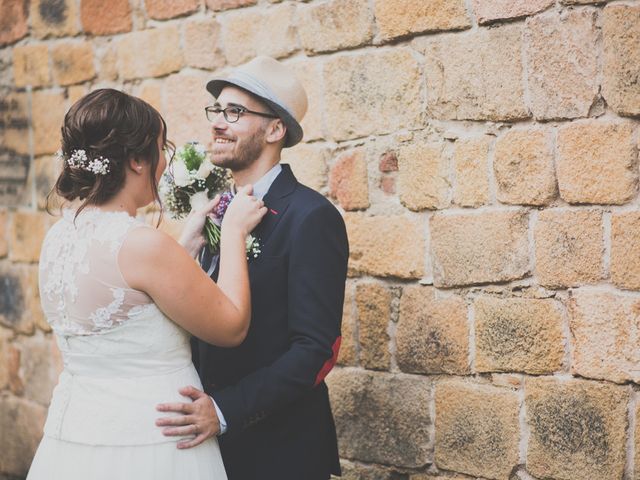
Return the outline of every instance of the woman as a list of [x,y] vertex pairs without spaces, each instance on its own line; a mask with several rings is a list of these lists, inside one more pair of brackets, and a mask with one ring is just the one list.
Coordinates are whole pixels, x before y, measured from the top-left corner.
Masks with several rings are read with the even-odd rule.
[[219,346],[237,346],[246,336],[250,315],[250,297],[244,239],[267,211],[261,202],[250,195],[250,187],[240,191],[229,207],[222,223],[220,276],[216,286],[193,260],[204,243],[201,233],[207,212],[215,206],[215,201],[190,216],[179,243],[162,232],[135,219],[136,210],[158,199],[157,183],[166,165],[164,153],[168,146],[165,122],[157,111],[142,100],[112,89],[100,89],[87,95],[74,104],[65,117],[62,133],[63,170],[53,190],[67,201],[82,200],[76,211],[67,210],[45,237],[40,262],[40,292],[43,309],[55,333],[65,365],[53,395],[43,437],[27,478],[31,480],[50,479],[222,479],[226,477],[215,437],[191,449],[176,449],[176,439],[164,436],[154,423],[158,415],[154,405],[162,401],[185,401],[176,393],[184,384],[202,387],[191,361],[189,333]]

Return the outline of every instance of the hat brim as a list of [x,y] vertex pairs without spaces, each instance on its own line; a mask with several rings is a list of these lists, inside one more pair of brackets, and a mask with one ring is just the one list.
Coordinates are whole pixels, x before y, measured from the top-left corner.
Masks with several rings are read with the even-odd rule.
[[242,89],[257,97],[269,107],[282,121],[287,128],[284,147],[286,148],[294,146],[302,140],[303,136],[303,130],[301,126],[293,116],[285,109],[276,103],[260,94],[256,90],[252,85],[235,79],[213,79],[207,83],[206,88],[216,99],[226,86],[234,86]]

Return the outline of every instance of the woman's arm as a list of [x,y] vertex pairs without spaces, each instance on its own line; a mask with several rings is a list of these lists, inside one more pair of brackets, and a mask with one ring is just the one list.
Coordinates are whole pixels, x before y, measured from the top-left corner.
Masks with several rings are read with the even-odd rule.
[[124,278],[130,287],[147,293],[164,313],[172,320],[196,336],[210,343],[221,346],[236,346],[244,340],[250,321],[250,298],[248,272],[244,239],[260,220],[266,211],[261,201],[249,196],[250,188],[239,192],[229,207],[223,223],[221,243],[221,268],[218,286],[203,272],[186,249],[168,235],[158,230],[146,228],[135,229],[127,237],[119,253],[119,264]]

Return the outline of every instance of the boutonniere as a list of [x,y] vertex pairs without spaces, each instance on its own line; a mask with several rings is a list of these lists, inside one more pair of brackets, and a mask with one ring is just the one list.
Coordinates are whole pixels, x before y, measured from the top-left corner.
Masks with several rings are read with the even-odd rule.
[[[217,206],[209,216],[210,222],[205,223],[205,234],[208,245],[214,248],[213,252],[218,252],[219,248],[221,232],[221,224],[228,207],[233,198],[233,194],[230,190],[221,194],[220,200]],[[259,240],[250,233],[246,239],[246,247],[247,259],[253,258],[257,258],[261,252]]]

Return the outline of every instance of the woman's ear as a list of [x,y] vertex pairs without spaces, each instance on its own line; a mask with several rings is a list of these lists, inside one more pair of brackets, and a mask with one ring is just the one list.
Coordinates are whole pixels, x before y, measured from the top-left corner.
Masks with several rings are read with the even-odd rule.
[[130,170],[137,174],[141,174],[143,172],[144,168],[144,164],[139,159],[131,157],[128,162],[128,166]]
[[283,122],[279,119],[271,122],[269,127],[267,131],[266,139],[267,143],[277,143],[281,141],[285,137],[286,133],[286,127]]

